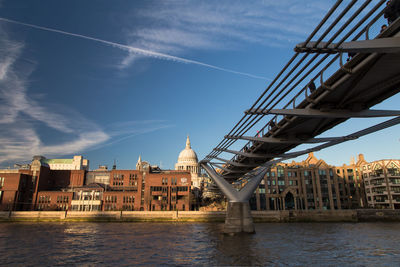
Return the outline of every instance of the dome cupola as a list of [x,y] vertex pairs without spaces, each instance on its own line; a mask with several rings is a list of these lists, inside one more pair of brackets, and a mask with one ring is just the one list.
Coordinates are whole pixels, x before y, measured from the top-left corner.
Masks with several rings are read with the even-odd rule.
[[180,152],[178,159],[178,164],[183,163],[198,163],[198,160],[197,155],[191,147],[189,136],[187,136],[186,145],[185,149]]

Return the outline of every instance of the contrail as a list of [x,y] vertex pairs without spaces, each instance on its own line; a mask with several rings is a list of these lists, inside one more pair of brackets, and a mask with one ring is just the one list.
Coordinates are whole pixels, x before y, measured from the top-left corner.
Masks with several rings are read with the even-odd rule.
[[189,64],[193,64],[225,72],[241,75],[253,78],[267,80],[271,80],[271,79],[264,77],[242,72],[237,71],[220,67],[197,61],[174,56],[166,54],[148,50],[121,44],[100,39],[79,34],[73,33],[68,32],[46,27],[25,23],[13,20],[0,17],[0,21],[2,21],[25,26],[38,29],[57,33],[76,37],[93,41],[101,43],[117,48],[137,54],[154,58],[182,63]]

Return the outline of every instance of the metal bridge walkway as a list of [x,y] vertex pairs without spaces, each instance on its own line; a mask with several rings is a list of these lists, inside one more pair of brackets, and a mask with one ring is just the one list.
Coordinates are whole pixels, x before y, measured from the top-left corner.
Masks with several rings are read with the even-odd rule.
[[[368,134],[400,123],[400,111],[372,110],[370,108],[400,92],[400,21],[399,17],[373,40],[368,39],[370,30],[383,17],[385,0],[372,5],[372,0],[363,1],[361,5],[355,0],[342,7],[343,1],[339,0],[330,10],[306,41],[295,47],[295,54],[274,80],[235,126],[201,163],[202,167],[206,170],[231,202],[235,202],[246,203],[263,177],[268,167],[277,162],[358,138]],[[351,118],[370,118],[373,117],[395,117],[395,118],[348,135],[328,138],[318,138],[319,135]],[[240,191],[233,189],[229,184],[239,179],[248,179],[247,185]],[[321,144],[307,150],[291,152],[299,144]],[[239,151],[231,148],[239,139],[248,141]],[[343,53],[348,53],[353,57],[344,64]],[[231,158],[225,159],[220,155],[234,154]],[[317,41],[310,41],[318,35]],[[245,135],[252,132],[254,135]],[[324,78],[330,74],[330,78]]]

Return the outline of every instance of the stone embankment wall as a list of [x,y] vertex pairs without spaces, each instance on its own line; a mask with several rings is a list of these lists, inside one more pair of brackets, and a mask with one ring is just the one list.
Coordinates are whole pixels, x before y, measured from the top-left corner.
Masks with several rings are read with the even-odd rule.
[[[207,212],[195,211],[154,211],[150,212],[142,211],[114,211],[102,212],[50,211],[15,211],[11,212],[0,212],[0,221],[6,222],[9,221],[114,221],[118,222],[153,221],[173,221],[214,222],[224,222],[226,213],[223,211],[211,211]],[[252,211],[254,222],[353,222],[376,221],[400,221],[400,210],[336,210],[334,211]]]

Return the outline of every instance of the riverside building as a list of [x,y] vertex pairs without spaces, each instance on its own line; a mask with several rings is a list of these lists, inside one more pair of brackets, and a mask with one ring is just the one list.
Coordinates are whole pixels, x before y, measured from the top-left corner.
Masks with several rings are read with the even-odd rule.
[[336,166],[331,166],[321,159],[317,159],[312,152],[305,161],[300,162],[282,163],[277,164],[268,171],[265,176],[250,202],[252,209],[257,210],[329,210],[348,209],[367,208],[371,206],[366,197],[363,179],[363,166],[367,163],[361,153],[358,158],[358,162],[351,161],[350,165]]
[[136,170],[118,170],[114,167],[110,172],[105,168],[92,172],[84,170],[52,170],[44,157],[35,156],[28,169],[0,170],[0,210],[64,210],[87,211],[117,211],[124,210],[128,211],[175,210],[189,210],[191,201],[191,176],[189,171],[164,171],[156,166],[151,166],[147,161],[142,161],[140,157],[136,165]]
[[372,208],[379,208],[400,209],[400,160],[381,160],[368,163],[366,161],[361,167],[362,173],[364,181],[368,206]]

